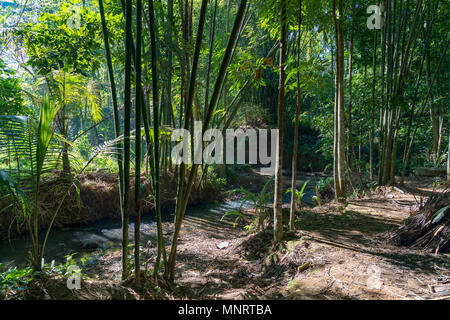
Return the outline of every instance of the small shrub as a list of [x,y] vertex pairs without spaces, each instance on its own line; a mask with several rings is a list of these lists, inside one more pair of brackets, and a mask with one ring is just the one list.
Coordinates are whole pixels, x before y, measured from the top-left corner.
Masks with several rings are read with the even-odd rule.
[[[244,196],[243,200],[240,206],[239,210],[230,211],[223,215],[220,221],[223,221],[224,218],[228,216],[235,216],[234,227],[235,227],[238,221],[243,218],[253,218],[252,222],[243,228],[249,233],[253,233],[259,230],[264,230],[265,225],[265,221],[270,217],[270,213],[267,209],[268,202],[273,198],[273,191],[267,191],[269,190],[273,190],[273,188],[269,188],[275,177],[272,177],[264,186],[259,193],[253,193],[243,188],[237,189],[230,191],[231,193],[235,193],[235,192],[243,194]],[[246,204],[250,204],[256,213],[256,217],[250,214],[244,212],[243,208]]]
[[15,267],[10,267],[4,272],[0,272],[0,292],[5,292],[11,290],[25,290],[28,283],[32,280],[34,275],[33,271],[31,267],[27,267],[22,269]]

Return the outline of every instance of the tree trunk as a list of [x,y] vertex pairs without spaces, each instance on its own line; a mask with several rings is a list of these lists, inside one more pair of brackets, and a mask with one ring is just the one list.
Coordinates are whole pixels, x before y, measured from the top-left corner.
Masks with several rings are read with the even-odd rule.
[[153,2],[155,0],[148,0],[149,8],[150,32],[151,39],[152,75],[153,116],[154,116],[153,122],[154,128],[154,150],[153,154],[154,162],[154,178],[153,176],[154,183],[155,205],[157,224],[158,252],[154,267],[154,275],[156,278],[160,262],[161,254],[166,268],[167,268],[165,248],[162,227],[162,223],[160,201],[160,172],[159,167],[160,161],[159,130],[159,96],[158,79],[159,75],[158,70],[158,58],[156,38],[155,20],[155,16]]
[[287,17],[286,0],[281,0],[281,9],[280,16],[281,32],[280,51],[279,74],[279,87],[278,110],[278,142],[276,152],[275,181],[274,217],[274,241],[277,242],[283,239],[283,224],[282,201],[282,196],[283,192],[282,187],[283,152],[284,119],[285,97],[285,83],[286,77],[285,66],[287,46]]
[[[440,150],[439,145],[440,136],[439,127],[439,122],[438,117],[435,106],[433,100],[433,93],[431,93],[430,100],[430,117],[433,136],[432,153],[432,159],[435,164],[439,157]],[[425,41],[426,64],[427,84],[429,87],[431,84],[431,66],[430,45],[430,41]]]
[[374,122],[375,118],[376,100],[376,78],[377,56],[377,40],[378,30],[375,30],[374,42],[373,59],[373,68],[372,91],[372,98],[371,119],[369,133],[369,178],[372,182],[374,179],[374,164],[373,160],[374,148],[374,135],[375,127],[374,129],[375,124]]
[[436,81],[439,70],[446,55],[450,40],[448,38],[446,45],[443,51],[438,64],[436,67],[435,73],[432,81],[429,87],[428,86],[428,91],[424,101],[423,102],[419,112],[417,122],[408,145],[407,151],[403,162],[402,175],[404,177],[408,164],[411,153],[415,140],[416,135],[426,106],[428,102],[428,100],[431,95],[431,91]]
[[[386,50],[386,38],[387,34],[386,21],[384,14],[382,17],[381,48],[381,64],[380,68],[381,72],[381,100],[380,113],[379,126],[380,128],[379,141],[380,139],[379,146],[378,173],[378,184],[381,185],[383,184],[383,173],[384,161],[383,163],[384,153],[383,151],[384,147],[384,132],[385,130],[384,126],[385,104],[386,97],[385,94],[385,84]],[[385,1],[383,1],[381,10],[384,11],[385,6]]]
[[[175,226],[171,248],[165,272],[165,277],[168,277],[170,281],[174,280],[177,247],[178,243],[178,238],[187,204],[190,194],[191,187],[197,171],[198,165],[194,164],[191,169],[189,180],[185,185],[186,167],[185,163],[181,163],[179,170],[179,176],[177,190],[177,196],[174,221]],[[185,104],[185,112],[184,129],[189,130],[192,117],[191,118],[195,86],[197,74],[199,58],[204,27],[207,8],[207,0],[203,0],[201,5],[200,16],[197,33],[197,37],[195,47],[189,84]],[[218,95],[218,89],[216,94]]]
[[447,156],[447,182],[449,182],[450,184],[450,134],[449,136],[449,140]]
[[[69,147],[68,143],[64,143],[63,146],[62,155],[62,159],[63,175],[68,176],[70,176],[71,172],[69,156],[69,150],[68,152]],[[67,133],[64,134],[65,138],[67,139]]]
[[136,0],[136,48],[135,63],[136,67],[135,69],[136,81],[135,94],[136,98],[135,103],[135,131],[136,129],[135,137],[135,183],[134,187],[135,197],[135,208],[136,212],[135,227],[135,246],[134,250],[135,274],[136,285],[139,289],[141,283],[140,276],[140,225],[142,205],[141,192],[141,177],[140,179],[141,171],[141,112],[142,108],[141,104],[143,103],[141,94],[142,86],[141,42],[142,30],[142,0]]
[[[104,11],[103,0],[99,0],[99,9],[101,18],[102,30],[104,42],[106,58],[108,70],[109,79],[111,88],[111,93],[113,105],[114,124],[115,134],[115,138],[119,138],[121,134],[117,95],[114,74],[111,55],[109,43],[108,33]],[[117,147],[117,161],[119,177],[119,198],[121,214],[123,220],[123,185],[124,181],[123,170],[122,143],[118,143],[116,147]]]
[[206,81],[205,98],[203,114],[203,118],[205,117],[209,101],[210,81],[210,77],[212,60],[214,48],[215,29],[215,25],[217,12],[218,1],[216,0],[215,0],[214,9],[211,20],[210,35],[209,41],[210,41],[209,53],[208,58],[207,77]]
[[343,1],[339,0],[338,6],[339,16],[339,20],[336,15],[336,0],[333,0],[333,14],[335,29],[336,55],[336,73],[334,119],[334,173],[335,195],[336,200],[340,202],[345,202],[346,196],[345,173],[346,166],[345,163],[345,125],[344,120],[345,116],[344,85],[345,87],[344,76],[344,47],[343,18]]
[[353,4],[352,11],[352,20],[350,42],[350,49],[348,61],[348,67],[349,71],[348,75],[349,79],[348,90],[349,92],[348,97],[347,120],[348,124],[347,129],[347,162],[350,169],[353,170],[353,159],[354,149],[352,141],[352,91],[353,59],[354,35],[355,20],[354,15],[356,3]]
[[131,108],[131,63],[132,55],[131,48],[133,44],[132,33],[132,0],[126,0],[125,7],[125,75],[124,98],[124,180],[124,198],[123,205],[122,234],[122,279],[124,280],[128,278],[129,274],[128,253],[129,253],[128,246],[129,242],[128,233],[128,227],[130,212],[129,213],[130,207],[129,203],[130,201],[130,142]]
[[[184,181],[186,166],[182,163],[180,166],[180,177],[178,187],[177,201],[174,220],[175,224],[172,242],[168,264],[165,275],[172,282],[174,278],[178,239],[187,205],[187,204],[198,169],[199,165],[195,164],[192,165],[188,180],[186,183]],[[207,112],[205,116],[203,127],[203,132],[208,129],[215,109],[217,105],[220,93],[231,58],[233,48],[235,43],[238,39],[240,27],[241,27],[245,10],[247,6],[248,0],[241,0],[235,21],[219,71]],[[206,11],[207,0],[202,2],[197,39],[194,55],[193,68],[191,74],[191,83],[195,83],[198,63],[198,57],[200,53],[204,23]],[[192,105],[193,91],[188,96],[185,113],[185,128],[189,128]]]
[[302,0],[299,0],[298,32],[297,41],[297,68],[298,68],[296,76],[297,76],[297,99],[295,119],[294,136],[294,143],[292,161],[292,173],[291,194],[290,217],[289,227],[291,231],[295,231],[295,222],[296,200],[296,181],[297,167],[298,151],[299,121],[301,102],[300,72],[301,36],[302,12]]

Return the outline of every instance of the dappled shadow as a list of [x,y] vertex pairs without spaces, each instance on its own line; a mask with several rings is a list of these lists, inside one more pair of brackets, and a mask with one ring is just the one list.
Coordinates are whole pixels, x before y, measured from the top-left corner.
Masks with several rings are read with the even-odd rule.
[[[394,198],[392,199],[378,198],[373,199],[364,199],[357,201],[350,201],[349,204],[359,207],[362,207],[373,211],[377,210],[382,211],[393,211],[394,207],[398,208],[396,209],[408,208],[416,203],[413,201],[402,199],[398,199]],[[402,217],[397,217],[400,219]],[[395,214],[398,216],[398,213]]]
[[386,217],[378,217],[357,213],[359,212],[350,211],[340,215],[332,214],[316,214],[308,212],[303,213],[297,224],[300,230],[308,231],[314,233],[314,241],[331,246],[352,251],[381,257],[394,265],[411,270],[419,270],[424,273],[431,274],[436,274],[436,266],[444,268],[450,268],[450,261],[444,257],[428,255],[420,251],[397,247],[392,249],[384,246],[375,239],[377,235],[398,227],[398,221],[394,219],[390,219]]
[[[183,292],[188,298],[201,299],[227,299],[234,298],[245,299],[284,298],[278,289],[268,293],[267,288],[271,287],[282,282],[280,276],[285,270],[284,266],[277,264],[273,264],[269,266],[263,266],[257,263],[251,264],[243,264],[236,260],[225,257],[215,258],[211,258],[206,255],[199,255],[195,253],[180,253],[178,259],[183,264],[177,268],[183,276],[178,282]],[[187,270],[195,270],[195,273],[190,272]]]
[[240,233],[242,227],[241,223],[234,226],[235,216],[234,218],[230,216],[223,218],[221,222],[222,215],[212,214],[206,214],[208,215],[196,216],[190,216],[185,218],[184,223],[184,228],[195,228],[199,229],[211,238],[220,240],[229,239],[231,234],[236,234]]
[[335,290],[329,291],[329,287],[319,291],[315,290],[310,290],[306,287],[302,287],[292,295],[286,295],[282,293],[280,289],[276,289],[277,284],[284,286],[286,280],[283,276],[286,266],[278,264],[272,264],[268,266],[264,266],[258,263],[252,264],[243,264],[231,258],[226,257],[212,258],[207,255],[201,255],[194,253],[183,252],[179,254],[178,260],[180,264],[177,268],[179,273],[182,275],[177,282],[183,295],[189,299],[241,299],[245,300],[266,299],[275,299],[318,300],[328,299],[347,300],[358,299],[358,296],[353,296],[349,293],[340,292]]
[[[246,291],[250,298],[256,298],[256,294],[252,297],[251,291],[247,287],[250,283],[257,286],[258,282],[257,277],[249,271],[248,266],[240,265],[236,260],[225,257],[215,258],[206,255],[199,255],[198,253],[184,252],[179,252],[177,260],[182,264],[177,267],[182,276],[177,282],[180,286],[184,294],[189,298],[201,299],[210,298],[217,298],[225,294],[230,290],[234,290],[246,287]],[[195,270],[195,273],[190,273],[186,270]]]
[[422,272],[428,274],[440,274],[436,267],[444,269],[450,269],[450,261],[446,258],[442,256],[434,256],[428,255],[420,251],[398,248],[395,251],[387,249],[382,250],[349,245],[350,244],[341,241],[319,238],[314,238],[316,242],[332,246],[361,253],[385,258],[386,261],[392,264],[403,268]]
[[[285,255],[283,250],[272,248],[272,222],[265,231],[248,237],[242,228],[249,221],[242,221],[234,227],[235,216],[222,217],[229,208],[216,208],[186,215],[180,239],[176,277],[181,296],[193,299],[358,299],[362,297],[380,298],[385,297],[402,297],[408,294],[397,288],[396,282],[420,294],[421,290],[416,284],[409,284],[409,279],[416,274],[420,276],[420,282],[427,282],[439,275],[442,271],[450,269],[450,261],[442,256],[432,256],[421,251],[398,247],[389,246],[381,236],[398,227],[409,214],[409,209],[415,202],[411,196],[401,194],[398,190],[384,196],[377,194],[371,198],[365,198],[350,201],[345,211],[341,214],[339,207],[306,208],[298,214],[296,222],[298,232],[286,232],[285,244],[299,243],[299,249]],[[385,280],[386,289],[370,291],[363,284],[367,276],[366,265],[376,265],[389,275]],[[290,282],[299,279],[304,281],[299,282],[298,291],[289,291]],[[283,220],[289,221],[289,208],[283,208]],[[311,266],[301,272],[299,268],[307,263]],[[226,241],[225,249],[217,247],[219,243]],[[273,252],[280,255],[272,262]],[[333,267],[333,275],[328,273]]]
[[420,198],[421,197],[426,197],[426,198],[442,193],[442,190],[430,190],[429,187],[433,182],[433,179],[428,179],[428,181],[424,181],[423,183],[407,183],[399,188],[404,191],[413,195],[416,197],[419,202]]
[[378,233],[387,231],[397,227],[399,223],[395,220],[384,217],[378,217],[361,214],[355,211],[347,211],[342,214],[318,214],[304,211],[296,222],[297,228],[300,230],[311,231],[316,232],[328,238],[334,239],[338,238],[360,242],[364,240],[365,236],[369,236]]

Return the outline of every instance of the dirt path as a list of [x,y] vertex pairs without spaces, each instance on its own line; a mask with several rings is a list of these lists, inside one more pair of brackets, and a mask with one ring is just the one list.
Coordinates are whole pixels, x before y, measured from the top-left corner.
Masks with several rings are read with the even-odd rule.
[[[332,204],[305,210],[298,214],[298,232],[287,235],[284,247],[274,249],[270,247],[272,236],[270,232],[248,235],[241,226],[233,227],[233,220],[219,221],[224,213],[213,210],[200,217],[186,216],[179,242],[176,277],[179,288],[174,294],[173,298],[206,299],[422,299],[430,296],[432,286],[449,279],[450,261],[448,254],[434,255],[386,244],[383,235],[399,226],[409,215],[410,208],[421,195],[430,195],[432,191],[427,184],[410,183],[403,190],[384,189],[362,199],[351,200],[345,210]],[[103,269],[103,275],[112,279],[120,273],[120,252],[105,257],[98,267]],[[154,244],[149,244],[144,250],[149,262],[154,261],[156,249]],[[171,239],[171,224],[164,225],[167,250]]]
[[365,199],[351,201],[343,213],[337,213],[337,209],[331,207],[318,209],[316,213],[305,214],[300,221],[301,228],[312,238],[310,247],[312,259],[317,261],[315,269],[297,276],[289,287],[296,297],[307,295],[335,298],[370,299],[419,299],[431,294],[430,287],[440,281],[450,271],[450,260],[448,255],[430,255],[417,250],[410,250],[389,245],[384,242],[383,233],[399,226],[405,218],[409,217],[409,208],[416,202],[412,195],[394,191],[371,196]]
[[[409,215],[410,207],[419,199],[411,193],[388,189],[364,198],[351,201],[344,210],[332,205],[304,211],[299,216],[298,226],[300,231],[288,239],[285,250],[278,251],[278,263],[267,264],[271,234],[249,236],[239,228],[233,228],[229,221],[225,224],[217,221],[221,218],[213,215],[202,219],[187,217],[179,248],[178,280],[188,298],[202,299],[262,299],[267,298],[314,299],[421,299],[431,294],[431,287],[449,276],[450,260],[448,255],[434,255],[386,244],[382,235],[388,231],[397,228]],[[431,192],[428,188],[410,184],[406,187],[418,194],[426,194]],[[218,244],[228,242],[228,248],[219,249]]]

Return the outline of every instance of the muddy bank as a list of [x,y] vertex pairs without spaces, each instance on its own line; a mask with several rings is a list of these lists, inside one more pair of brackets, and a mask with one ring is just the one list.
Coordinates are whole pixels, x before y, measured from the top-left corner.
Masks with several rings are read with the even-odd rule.
[[[117,174],[101,173],[89,173],[80,177],[80,199],[81,205],[79,205],[76,189],[73,185],[64,201],[54,223],[53,228],[59,229],[82,224],[86,224],[106,218],[115,218],[120,219],[120,208],[118,178]],[[51,177],[42,182],[40,194],[40,205],[39,226],[41,230],[45,230],[68,189],[67,180],[57,177]],[[27,233],[25,222],[21,213],[15,215],[11,207],[0,215],[0,240],[19,237]],[[166,173],[161,178],[161,208],[163,213],[169,211],[175,206],[176,194],[176,181],[173,174]],[[189,201],[190,205],[209,203],[221,199],[221,190],[212,184],[208,184],[200,188],[194,185]],[[146,185],[146,196],[143,209],[145,213],[151,213],[154,208],[154,203],[149,185]],[[10,204],[2,203],[2,209]],[[132,183],[131,194],[135,193]]]

